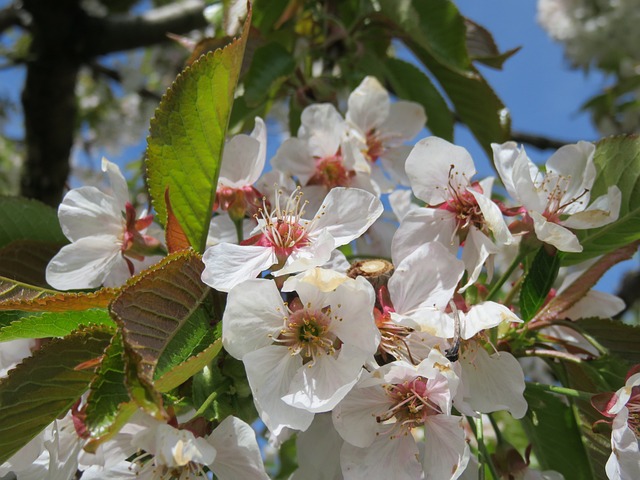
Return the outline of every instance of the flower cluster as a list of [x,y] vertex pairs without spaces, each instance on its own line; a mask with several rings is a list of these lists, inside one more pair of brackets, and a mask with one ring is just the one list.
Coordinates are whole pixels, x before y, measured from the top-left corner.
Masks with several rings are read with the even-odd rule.
[[[495,167],[511,200],[492,196],[493,179],[476,179],[474,161],[465,149],[435,136],[421,139],[412,148],[404,144],[419,134],[427,118],[421,105],[410,102],[394,102],[376,78],[368,77],[350,94],[344,116],[331,104],[310,105],[303,112],[298,136],[285,140],[271,161],[272,171],[266,173],[266,124],[257,117],[253,133],[230,138],[225,148],[201,280],[227,300],[222,315],[221,337],[225,357],[242,364],[257,416],[269,432],[272,447],[297,435],[298,469],[291,478],[342,478],[455,479],[474,474],[479,458],[489,461],[479,429],[487,415],[506,410],[515,420],[526,415],[525,373],[517,358],[543,345],[559,355],[596,356],[583,336],[569,328],[525,321],[513,300],[521,283],[508,284],[509,276],[526,255],[540,250],[551,256],[583,250],[575,230],[601,227],[618,220],[622,194],[616,185],[597,198],[590,198],[596,175],[593,144],[583,142],[558,149],[541,171],[514,142],[493,145]],[[80,404],[66,418],[58,421],[0,469],[21,474],[48,463],[62,479],[84,470],[82,478],[209,478],[268,479],[253,429],[233,415],[212,423],[190,412],[169,410],[163,421],[140,412],[96,450],[80,453],[88,440]],[[60,223],[70,242],[49,263],[46,281],[59,290],[119,285],[154,261],[164,248],[150,232],[152,216],[137,217],[118,167],[105,160],[102,169],[108,174],[113,193],[106,194],[91,186],[69,191],[59,210]],[[613,450],[622,465],[606,466],[611,479],[638,461],[636,404],[638,379],[634,374],[604,412],[614,418]],[[529,467],[528,452],[513,468],[495,461],[506,478],[558,478],[554,472],[539,474]],[[397,218],[392,223],[383,213],[387,197]],[[604,316],[620,306],[599,299]],[[579,315],[580,302],[575,302],[563,318]],[[514,269],[503,260],[515,254]],[[392,225],[393,234],[375,236]],[[563,285],[546,299],[563,294]]]

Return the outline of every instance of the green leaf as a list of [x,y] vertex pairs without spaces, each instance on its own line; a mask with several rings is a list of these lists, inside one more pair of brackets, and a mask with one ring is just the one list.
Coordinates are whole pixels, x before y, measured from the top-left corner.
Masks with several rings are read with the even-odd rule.
[[480,62],[490,67],[497,69],[501,69],[505,61],[520,50],[520,46],[501,53],[496,45],[492,35],[487,29],[467,18],[465,19],[467,34],[467,39],[466,43],[468,52],[472,59]]
[[84,363],[101,356],[110,339],[112,334],[101,327],[79,330],[62,339],[56,339],[44,345],[12,370],[0,382],[0,464],[3,463],[54,420],[65,413],[86,390],[94,374],[92,370],[74,368]]
[[22,303],[37,301],[47,296],[56,294],[56,291],[30,285],[0,276],[0,310],[17,310]]
[[198,255],[192,251],[183,251],[171,255],[158,264],[148,270],[134,283],[128,285],[110,307],[110,311],[123,330],[123,338],[126,348],[132,351],[138,359],[138,374],[143,381],[152,384],[156,379],[205,349],[215,340],[214,324],[220,319],[213,313],[214,301],[214,292],[200,280],[204,266]]
[[203,369],[207,365],[218,355],[222,347],[222,339],[217,339],[205,349],[196,355],[181,363],[161,376],[155,381],[154,385],[157,390],[162,393],[167,392],[180,385]]
[[87,402],[85,424],[92,437],[102,437],[110,432],[118,418],[122,404],[129,402],[130,398],[125,383],[125,364],[123,356],[124,350],[121,334],[117,334],[113,338],[110,345],[106,349],[96,376],[91,383],[89,396]]
[[14,197],[0,197],[0,247],[3,247],[16,240],[32,240],[64,244],[69,243],[60,227],[56,210],[36,200]]
[[202,252],[205,248],[230,113],[248,35],[251,15],[249,11],[241,37],[235,40],[222,49],[202,56],[182,72],[164,96],[151,122],[146,155],[147,181],[152,201],[160,222],[166,225],[167,213],[164,197],[168,188],[174,214],[195,250]]
[[95,308],[106,308],[112,299],[116,297],[119,289],[109,288],[103,288],[94,292],[84,293],[64,293],[24,284],[0,277],[0,310],[12,310],[33,311],[37,312],[46,311],[56,312],[84,310]]
[[105,309],[89,309],[91,310],[62,312],[46,312],[37,315],[25,316],[6,325],[0,325],[0,342],[23,338],[38,338],[63,337],[78,329],[81,326],[89,326],[100,325],[115,332],[115,324]]
[[563,474],[565,478],[575,480],[591,480],[593,477],[588,457],[582,441],[581,434],[572,407],[567,405],[563,400],[551,394],[528,387],[525,391],[525,397],[529,406],[526,416],[521,421],[523,426],[533,446],[533,450],[540,463],[542,470],[554,470]]
[[276,42],[272,42],[256,49],[250,68],[245,77],[244,82],[245,91],[244,96],[246,102],[249,107],[256,106],[265,100],[269,95],[271,91],[275,88],[294,72],[296,64],[291,54],[283,46]]
[[64,244],[39,241],[35,240],[15,240],[0,249],[0,277],[4,277],[35,286],[46,288],[50,288],[46,281],[45,274],[46,267],[53,256],[59,251]]
[[454,120],[453,115],[444,99],[428,77],[415,66],[407,62],[394,58],[387,58],[384,64],[386,77],[396,94],[403,99],[417,102],[423,106],[427,115],[427,125],[432,134],[453,142]]
[[635,135],[625,137],[612,137],[601,140],[596,146],[594,160],[598,173],[596,180],[591,191],[591,199],[594,200],[607,192],[609,186],[618,185],[622,194],[622,199],[618,221],[599,228],[575,231],[583,248],[581,253],[563,254],[563,264],[574,264],[610,252],[640,239],[640,138]]
[[527,273],[523,283],[520,295],[520,311],[522,319],[526,321],[530,320],[543,305],[550,290],[557,276],[560,265],[560,257],[556,254],[552,255],[548,254],[544,247],[541,247],[536,254],[532,264]]
[[437,62],[458,73],[463,74],[471,68],[466,46],[466,28],[464,18],[459,12],[454,3],[447,0],[382,0],[380,4],[382,13],[399,27],[405,35],[435,58]]
[[589,318],[578,320],[576,323],[579,328],[583,330],[594,338],[612,354],[632,364],[640,364],[640,327],[625,324],[620,321],[608,319]]

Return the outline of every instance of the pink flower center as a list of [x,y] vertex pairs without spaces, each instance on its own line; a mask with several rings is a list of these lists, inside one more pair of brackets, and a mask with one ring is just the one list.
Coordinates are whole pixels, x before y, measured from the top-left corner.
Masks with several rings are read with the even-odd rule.
[[400,428],[403,434],[415,427],[423,425],[429,416],[443,413],[441,409],[436,403],[429,399],[429,380],[423,377],[419,376],[411,380],[408,380],[400,384],[387,384],[383,386],[393,405],[383,414],[375,418],[378,423],[383,423],[395,418],[395,428]]
[[586,189],[578,196],[570,199],[564,203],[561,203],[567,192],[571,178],[561,175],[546,175],[542,182],[537,188],[545,193],[547,197],[547,205],[543,215],[549,222],[559,223],[560,217],[568,206],[574,203],[584,204],[584,196],[590,191]]
[[482,193],[482,189],[478,182],[470,183],[463,173],[461,182],[458,178],[461,174],[455,170],[455,166],[452,164],[449,171],[449,180],[446,188],[448,199],[437,207],[455,213],[457,226],[453,234],[459,234],[462,242],[466,237],[469,226],[474,226],[480,230],[486,230],[485,225],[485,220],[479,205],[473,194],[466,189],[465,185],[469,185],[476,191]]
[[628,410],[628,418],[627,423],[629,427],[635,434],[636,438],[640,439],[640,386],[634,386],[632,389],[632,393],[628,401],[626,406]]
[[284,325],[274,342],[287,347],[292,355],[301,355],[305,364],[313,365],[316,359],[324,355],[335,355],[336,351],[340,346],[340,342],[330,330],[331,318],[331,307],[326,307],[319,310],[308,305],[291,311],[289,316],[284,317]]
[[309,223],[302,220],[306,203],[302,201],[302,192],[297,188],[289,197],[285,205],[281,207],[280,200],[283,191],[279,190],[276,193],[275,206],[271,209],[263,197],[263,206],[255,216],[259,223],[262,233],[243,242],[242,245],[259,245],[273,248],[279,260],[284,261],[295,250],[308,245],[310,241],[307,230]]
[[314,175],[310,179],[308,185],[322,185],[328,189],[341,186],[349,186],[352,177],[355,173],[346,169],[343,163],[343,158],[339,150],[336,155],[330,157],[320,158],[316,159],[316,166]]
[[135,268],[130,258],[141,261],[148,255],[159,254],[160,242],[156,238],[140,233],[150,226],[153,220],[153,215],[148,215],[142,218],[136,219],[136,214],[135,207],[128,201],[125,205],[125,226],[122,237],[121,253],[126,262],[131,275],[135,274]]
[[216,192],[216,197],[214,205],[214,210],[220,209],[228,212],[232,219],[236,220],[244,218],[246,214],[253,215],[257,212],[261,205],[263,195],[256,189],[252,186],[248,185],[241,188],[234,188],[227,186],[219,186]]
[[414,330],[411,328],[393,322],[391,318],[391,313],[395,311],[391,302],[387,288],[384,286],[378,290],[378,302],[382,310],[374,307],[374,316],[376,325],[381,335],[381,339],[377,353],[384,362],[395,360],[405,360],[415,365],[419,362],[414,359],[410,350],[410,340],[409,336]]

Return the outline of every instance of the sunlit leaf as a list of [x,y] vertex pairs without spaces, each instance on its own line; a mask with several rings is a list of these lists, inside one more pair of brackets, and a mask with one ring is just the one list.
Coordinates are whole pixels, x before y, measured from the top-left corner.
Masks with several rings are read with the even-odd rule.
[[59,312],[71,310],[84,310],[94,308],[106,308],[112,299],[117,295],[118,289],[110,288],[103,288],[95,292],[83,293],[63,293],[22,284],[6,279],[0,278],[0,310],[44,311]]
[[200,371],[216,357],[222,348],[222,340],[218,339],[201,352],[178,365],[161,376],[155,381],[154,385],[157,390],[161,392],[167,392],[183,383]]
[[64,338],[52,340],[9,372],[8,376],[0,380],[0,464],[4,462],[54,420],[66,412],[87,388],[94,374],[90,369],[74,369],[78,365],[101,356],[112,335],[110,331],[97,327],[78,331]]
[[8,324],[0,324],[0,342],[12,340],[20,338],[38,338],[61,337],[65,336],[82,326],[88,327],[89,326],[100,325],[115,332],[115,324],[109,315],[106,309],[88,309],[90,310],[61,312],[44,312],[40,314],[24,316]]
[[161,223],[167,224],[167,209],[163,198],[168,187],[175,216],[193,247],[201,253],[205,248],[229,117],[248,35],[251,15],[249,11],[241,37],[221,49],[202,56],[180,74],[163,98],[151,123],[146,156],[147,180],[151,197]]

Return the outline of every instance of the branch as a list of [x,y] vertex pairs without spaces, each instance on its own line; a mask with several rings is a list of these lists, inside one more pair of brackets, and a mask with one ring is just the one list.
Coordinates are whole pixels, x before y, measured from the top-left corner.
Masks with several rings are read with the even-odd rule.
[[208,23],[202,14],[206,4],[201,0],[187,0],[183,2],[171,4],[151,10],[141,15],[114,15],[102,18],[91,17],[87,37],[85,56],[91,57],[158,44],[168,40],[167,33],[183,34],[196,29],[205,27]]
[[19,9],[15,4],[12,4],[7,7],[1,10],[0,11],[0,34],[12,27],[17,26],[24,27],[26,26],[26,22],[24,17],[21,13]]
[[523,132],[513,131],[511,133],[511,138],[514,142],[527,144],[542,150],[553,149],[558,149],[563,146],[569,144],[576,143],[578,142],[572,141],[555,139],[540,135],[536,135]]

